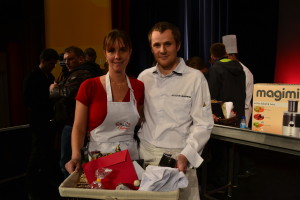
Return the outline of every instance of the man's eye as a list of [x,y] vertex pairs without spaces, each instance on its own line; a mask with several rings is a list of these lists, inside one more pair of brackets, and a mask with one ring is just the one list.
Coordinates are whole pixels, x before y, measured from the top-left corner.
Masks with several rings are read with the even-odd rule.
[[156,48],[160,47],[160,44],[153,44],[153,47],[157,47]]

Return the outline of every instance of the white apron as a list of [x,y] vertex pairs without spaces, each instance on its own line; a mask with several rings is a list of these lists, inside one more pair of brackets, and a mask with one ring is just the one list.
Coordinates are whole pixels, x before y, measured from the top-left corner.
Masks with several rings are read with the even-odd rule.
[[128,149],[131,159],[135,160],[139,159],[137,147],[137,143],[133,137],[134,133],[134,129],[139,120],[139,116],[136,105],[136,101],[134,95],[130,82],[127,76],[126,77],[129,89],[130,89],[130,102],[113,102],[109,73],[107,73],[106,78],[107,107],[107,114],[105,119],[102,124],[97,127],[90,132],[90,139],[88,148],[89,152],[99,151],[103,154],[110,153],[114,153],[118,144],[121,150]]
[[[156,147],[153,145],[145,141],[141,140],[140,145],[139,151],[141,159],[144,159],[145,165],[158,165],[163,153],[168,153],[173,155],[178,156],[182,150],[183,149],[176,149],[162,148]],[[181,188],[180,191],[179,196],[179,200],[200,200],[200,195],[198,181],[196,171],[196,169],[187,168],[186,176],[189,182],[187,188]]]

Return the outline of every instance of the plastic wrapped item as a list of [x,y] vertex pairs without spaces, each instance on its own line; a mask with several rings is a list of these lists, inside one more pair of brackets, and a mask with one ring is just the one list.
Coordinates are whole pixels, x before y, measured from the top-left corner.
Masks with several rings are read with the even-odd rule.
[[102,189],[102,185],[101,180],[106,177],[106,176],[112,172],[112,169],[106,168],[100,168],[96,170],[95,173],[97,179],[96,180],[92,182],[91,187],[91,189]]
[[125,185],[127,184],[123,184],[122,183],[118,184],[118,186],[116,188],[116,190],[132,190],[130,188]]

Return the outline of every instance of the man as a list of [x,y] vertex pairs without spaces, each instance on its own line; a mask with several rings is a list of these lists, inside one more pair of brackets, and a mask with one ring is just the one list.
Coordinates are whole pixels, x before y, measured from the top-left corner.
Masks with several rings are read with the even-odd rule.
[[[207,79],[212,99],[225,102],[233,102],[234,109],[233,109],[236,113],[237,119],[236,126],[238,126],[241,119],[245,114],[245,74],[241,65],[238,61],[234,61],[227,58],[227,56],[224,44],[220,43],[213,43],[210,49],[211,59],[213,63],[212,67],[209,69]],[[227,185],[228,184],[227,171],[228,162],[227,158],[227,154],[228,144],[221,141],[215,140],[210,140],[210,150],[212,157],[208,167],[212,174],[208,175],[210,183],[216,188]],[[214,119],[217,123],[218,118],[214,115]]]
[[187,172],[187,176],[189,180],[189,187],[180,191],[180,199],[199,199],[198,183],[195,169],[186,169],[189,167],[199,167],[203,160],[201,157],[202,150],[209,139],[213,125],[213,121],[210,100],[210,96],[206,79],[201,72],[187,66],[182,58],[177,57],[177,53],[180,48],[180,32],[176,26],[167,22],[159,22],[153,26],[148,35],[149,42],[152,52],[157,63],[154,67],[144,70],[137,78],[144,82],[145,90],[145,99],[144,110],[145,120],[138,134],[140,141],[140,157],[144,159],[146,164],[153,164],[157,165],[162,157],[163,153],[170,153],[177,157],[177,167],[179,171]]
[[233,102],[235,112],[239,120],[245,115],[245,74],[241,65],[238,61],[234,61],[227,58],[227,56],[224,44],[220,43],[215,43],[210,47],[211,58],[213,62],[213,66],[209,69],[208,76],[208,83],[210,91],[211,98],[215,100],[227,102]]
[[55,83],[51,84],[49,89],[51,98],[56,99],[55,108],[55,119],[57,123],[61,123],[63,126],[61,138],[61,159],[60,163],[61,169],[66,178],[69,174],[65,169],[65,165],[71,158],[71,136],[72,128],[74,120],[75,104],[75,97],[79,88],[81,83],[86,79],[98,76],[102,74],[101,70],[96,63],[89,62],[85,62],[84,57],[84,53],[79,47],[72,46],[65,49],[64,54],[64,59],[67,67],[69,71],[68,76],[62,81],[59,84]]
[[[246,126],[249,127],[249,122],[251,118],[252,113],[252,109],[251,102],[253,95],[253,86],[254,82],[253,75],[249,69],[239,61],[238,55],[237,42],[236,35],[227,35],[222,37],[223,44],[225,45],[227,54],[229,59],[238,61],[242,66],[245,74],[246,95],[245,102],[245,108]],[[239,155],[238,157],[239,159],[238,173],[240,178],[247,177],[251,176],[256,174],[255,164],[253,160],[247,150],[243,145],[238,145],[237,144],[236,149]]]
[[252,113],[252,109],[251,102],[253,94],[253,86],[254,82],[253,75],[249,69],[243,64],[239,61],[238,54],[237,43],[236,39],[236,35],[227,35],[222,37],[223,43],[225,46],[227,54],[229,59],[238,61],[242,66],[244,71],[246,80],[245,79],[246,89],[245,109],[246,124],[247,128],[249,126],[249,122],[251,118]]
[[195,57],[192,57],[186,61],[186,65],[195,69],[197,69],[201,71],[204,75],[205,76],[206,76],[208,69],[204,61],[201,57],[197,56],[193,56]]
[[55,156],[56,154],[54,146],[55,136],[55,132],[52,124],[50,121],[53,117],[53,104],[49,98],[49,85],[54,82],[54,77],[51,73],[57,62],[58,58],[58,53],[53,49],[49,48],[42,51],[40,55],[40,65],[33,69],[33,70],[25,80],[24,91],[25,104],[28,107],[30,119],[30,126],[32,141],[32,147],[26,175],[27,188],[29,193],[30,199],[36,200],[39,199],[59,199],[59,195],[57,189],[62,179],[58,164],[58,160]]
[[96,51],[92,48],[87,48],[84,50],[85,60],[87,62],[94,62],[95,64],[97,56]]

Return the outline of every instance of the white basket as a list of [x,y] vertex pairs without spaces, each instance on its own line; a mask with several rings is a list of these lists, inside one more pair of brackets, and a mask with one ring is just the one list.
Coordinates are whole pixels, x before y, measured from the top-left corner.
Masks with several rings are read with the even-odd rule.
[[112,190],[96,189],[92,189],[76,188],[76,184],[77,184],[80,177],[80,173],[76,173],[74,172],[67,178],[64,181],[59,187],[59,192],[62,197],[68,197],[80,199],[80,198],[85,199],[91,199],[124,200],[178,200],[179,196],[179,189],[174,191],[166,192],[146,191],[124,190]]

